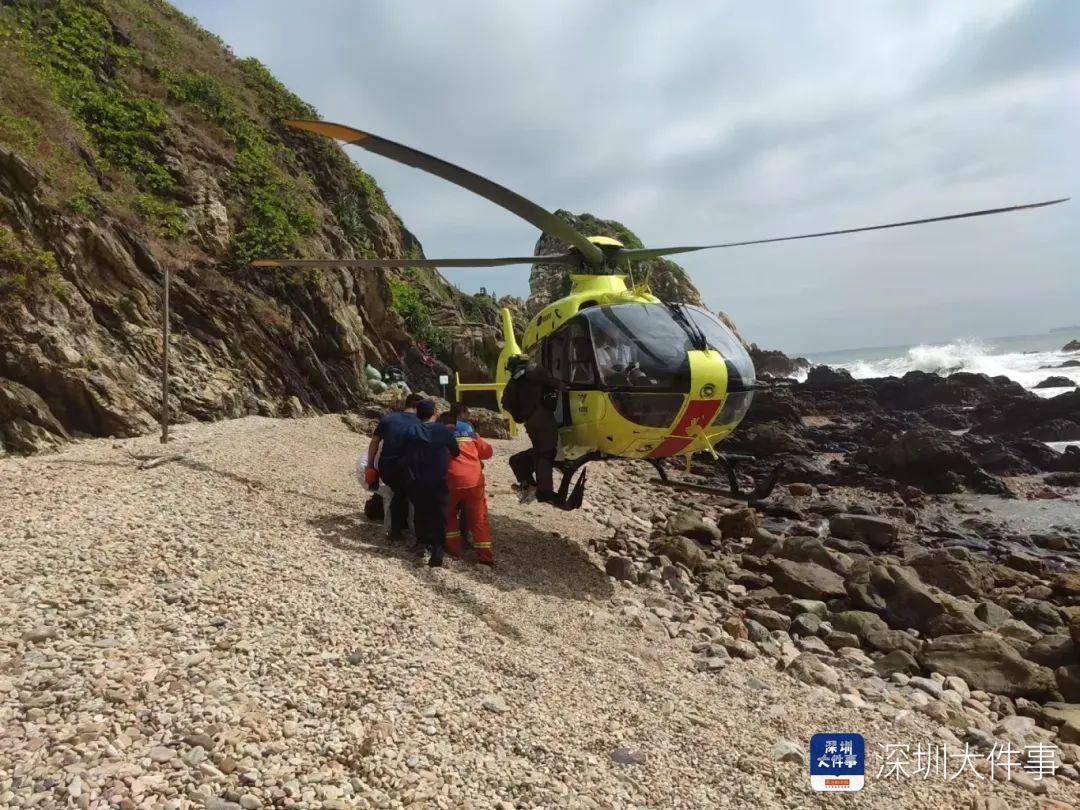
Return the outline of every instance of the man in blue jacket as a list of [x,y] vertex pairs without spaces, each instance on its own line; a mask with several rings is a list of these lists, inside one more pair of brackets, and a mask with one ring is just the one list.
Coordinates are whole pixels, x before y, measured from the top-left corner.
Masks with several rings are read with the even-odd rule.
[[408,517],[409,500],[408,496],[409,482],[404,456],[406,440],[412,427],[419,423],[415,409],[423,399],[419,394],[409,394],[404,401],[404,408],[400,411],[393,411],[380,419],[368,448],[368,462],[365,477],[368,486],[374,488],[379,478],[395,492],[389,507],[391,517],[388,540],[399,541],[403,539]]
[[417,423],[409,427],[405,442],[405,456],[410,478],[409,497],[414,509],[414,522],[418,547],[429,552],[428,566],[441,567],[443,562],[449,494],[446,479],[450,458],[460,453],[453,428],[435,421],[436,406],[433,400],[423,400],[416,405]]

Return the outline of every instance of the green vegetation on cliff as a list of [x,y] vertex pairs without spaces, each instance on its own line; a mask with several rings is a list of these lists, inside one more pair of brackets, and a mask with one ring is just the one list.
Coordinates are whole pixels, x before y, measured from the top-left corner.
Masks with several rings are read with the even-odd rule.
[[[237,223],[228,243],[230,257],[240,266],[261,255],[292,255],[304,251],[320,223],[310,173],[321,172],[335,176],[331,211],[346,237],[362,254],[370,255],[374,246],[363,213],[369,209],[392,221],[396,219],[377,184],[328,140],[283,130],[280,120],[289,117],[313,117],[316,112],[284,87],[255,59],[230,59],[213,37],[164,3],[147,0],[18,0],[0,9],[0,65],[6,77],[0,96],[0,144],[34,160],[59,191],[58,200],[72,212],[87,214],[106,209],[149,223],[165,241],[190,238],[194,224],[183,209],[192,190],[184,187],[183,155],[190,140],[225,138],[233,153],[224,189],[226,207]],[[290,144],[302,143],[311,155],[308,165],[300,166]],[[204,123],[193,122],[184,108],[196,111]]]

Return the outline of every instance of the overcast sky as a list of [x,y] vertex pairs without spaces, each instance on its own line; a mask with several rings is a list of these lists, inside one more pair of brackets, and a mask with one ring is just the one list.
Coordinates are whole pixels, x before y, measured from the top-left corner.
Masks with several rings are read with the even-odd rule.
[[[560,207],[623,221],[651,246],[739,240],[887,222],[1080,194],[1080,5],[1076,0],[714,3],[562,2],[359,2],[349,0],[180,0],[177,5],[225,40],[239,56],[255,56],[329,120],[350,124],[438,155],[499,181],[551,210]],[[714,251],[681,258],[709,306],[728,312],[750,340],[794,352],[1034,333],[1080,321],[1080,199],[1054,208],[893,231]],[[377,180],[430,257],[531,254],[538,232],[509,213],[438,179],[351,147],[349,151]],[[464,289],[527,295],[528,268],[444,272]]]

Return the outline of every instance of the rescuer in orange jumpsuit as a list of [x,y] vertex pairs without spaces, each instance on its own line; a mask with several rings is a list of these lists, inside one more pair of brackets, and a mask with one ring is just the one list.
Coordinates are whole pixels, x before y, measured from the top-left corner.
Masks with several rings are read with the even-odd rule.
[[483,460],[491,458],[493,451],[491,445],[478,435],[467,419],[467,410],[459,405],[452,410],[442,415],[440,421],[454,429],[460,451],[459,455],[451,459],[446,480],[450,495],[446,537],[446,552],[455,557],[462,556],[462,538],[460,511],[464,511],[466,524],[472,538],[476,562],[493,567],[494,561],[486,500]]

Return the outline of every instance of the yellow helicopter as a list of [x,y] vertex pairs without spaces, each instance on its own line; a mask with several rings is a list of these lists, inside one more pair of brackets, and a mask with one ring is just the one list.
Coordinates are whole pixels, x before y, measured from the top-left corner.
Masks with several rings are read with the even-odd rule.
[[765,498],[774,486],[779,469],[746,494],[740,489],[734,466],[738,456],[718,453],[715,446],[731,433],[748,411],[757,382],[753,363],[740,339],[715,315],[699,307],[661,300],[652,294],[647,283],[633,283],[632,269],[635,262],[686,252],[862,232],[995,214],[1056,204],[1068,198],[914,220],[806,234],[709,245],[629,249],[611,237],[582,235],[564,220],[501,185],[441,159],[357,129],[324,121],[288,120],[287,125],[348,143],[448,180],[512,212],[570,246],[565,253],[516,257],[465,259],[347,259],[313,260],[269,258],[253,262],[258,266],[390,268],[413,267],[486,267],[541,264],[567,266],[572,282],[570,293],[543,308],[529,323],[518,346],[509,310],[501,310],[504,345],[491,382],[457,382],[456,393],[495,392],[497,400],[509,380],[509,358],[526,353],[564,384],[556,410],[563,475],[557,503],[568,509],[581,505],[585,473],[570,492],[573,475],[589,461],[623,458],[649,460],[665,483],[669,483],[662,460],[704,451],[726,466],[730,490],[694,487],[749,500]]

